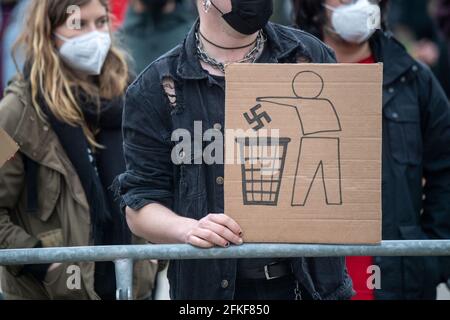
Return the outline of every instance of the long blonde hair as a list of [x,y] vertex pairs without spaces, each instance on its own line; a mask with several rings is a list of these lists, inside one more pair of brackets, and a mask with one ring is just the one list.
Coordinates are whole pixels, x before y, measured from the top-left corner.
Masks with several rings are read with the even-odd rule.
[[[95,134],[85,121],[83,113],[77,100],[77,90],[82,90],[91,98],[99,104],[100,99],[111,99],[124,94],[129,81],[129,72],[126,59],[126,54],[113,45],[107,57],[101,74],[95,83],[79,79],[71,69],[60,59],[54,40],[54,30],[66,22],[69,17],[67,10],[72,5],[81,7],[93,0],[32,0],[29,6],[29,13],[26,25],[15,46],[14,52],[22,51],[29,70],[29,79],[31,87],[31,96],[33,106],[40,117],[45,118],[42,108],[39,103],[39,95],[43,98],[49,109],[59,120],[74,126],[81,126],[90,144],[95,147],[99,147],[95,140]],[[98,0],[110,14],[108,0]]]

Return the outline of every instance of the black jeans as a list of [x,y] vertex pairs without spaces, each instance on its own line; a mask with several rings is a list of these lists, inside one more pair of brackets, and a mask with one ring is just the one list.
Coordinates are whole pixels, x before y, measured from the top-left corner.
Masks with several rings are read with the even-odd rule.
[[262,279],[260,280],[255,280],[237,279],[234,300],[296,300],[302,297],[297,297],[296,292],[297,287],[303,296],[304,292],[293,275],[290,275],[282,278],[271,280]]

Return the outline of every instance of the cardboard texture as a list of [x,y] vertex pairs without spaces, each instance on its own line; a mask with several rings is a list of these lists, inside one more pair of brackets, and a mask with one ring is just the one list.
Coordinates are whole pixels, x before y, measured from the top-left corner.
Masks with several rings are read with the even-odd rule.
[[[334,64],[300,64],[290,65],[236,64],[228,67],[226,71],[227,90],[226,95],[226,122],[225,213],[235,219],[243,229],[245,242],[306,243],[331,244],[375,244],[381,242],[381,169],[382,135],[382,64],[366,65]],[[228,135],[231,129],[249,130],[232,135]]]
[[12,158],[17,151],[18,150],[18,146],[6,132],[1,128],[0,129],[0,168],[11,158]]

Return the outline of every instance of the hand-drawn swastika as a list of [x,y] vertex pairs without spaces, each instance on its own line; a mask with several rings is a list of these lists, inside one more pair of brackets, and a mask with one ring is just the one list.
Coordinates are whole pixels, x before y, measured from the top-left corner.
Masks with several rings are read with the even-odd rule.
[[253,127],[253,130],[257,131],[264,128],[265,126],[264,119],[267,123],[271,123],[272,119],[267,112],[263,111],[265,112],[258,113],[258,111],[262,106],[263,105],[259,104],[254,107],[250,109],[250,114],[245,112],[244,116],[247,122],[251,125],[255,124],[257,125]]

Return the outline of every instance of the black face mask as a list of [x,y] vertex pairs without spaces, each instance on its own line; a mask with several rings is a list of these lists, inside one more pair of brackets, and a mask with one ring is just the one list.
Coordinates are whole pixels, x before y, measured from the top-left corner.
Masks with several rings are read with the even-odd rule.
[[273,13],[273,0],[231,0],[232,4],[232,11],[225,14],[212,2],[213,6],[222,14],[222,18],[234,29],[238,32],[243,34],[250,35],[255,33],[265,27]]

